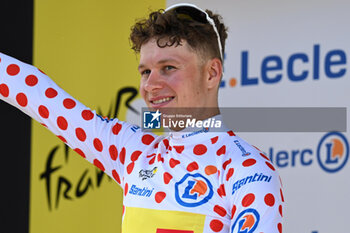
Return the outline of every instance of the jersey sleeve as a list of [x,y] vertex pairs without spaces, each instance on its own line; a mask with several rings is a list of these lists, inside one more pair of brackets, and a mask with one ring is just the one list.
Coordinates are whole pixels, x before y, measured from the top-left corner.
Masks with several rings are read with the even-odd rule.
[[[228,199],[228,205],[231,215],[230,233],[254,232],[277,233],[282,233],[282,214],[284,198],[283,197],[281,180],[277,172],[272,164],[266,156],[261,152],[250,145],[251,153],[244,155],[239,155],[237,161],[227,166],[225,172],[226,182],[225,186]],[[248,148],[248,145],[244,145]]]
[[46,127],[81,156],[99,168],[112,177],[120,184],[124,173],[124,162],[125,158],[122,152],[123,145],[135,134],[135,126],[115,119],[110,120],[104,119],[69,95],[57,85],[45,74],[37,68],[8,56],[4,54],[0,53],[0,99],[16,107]]

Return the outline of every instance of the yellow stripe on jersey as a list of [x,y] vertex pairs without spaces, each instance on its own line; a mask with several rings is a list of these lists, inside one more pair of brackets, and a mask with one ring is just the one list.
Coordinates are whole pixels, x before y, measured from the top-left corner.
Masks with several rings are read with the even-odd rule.
[[205,215],[186,212],[178,211],[161,210],[140,208],[134,207],[126,207],[125,212],[123,223],[123,232],[128,233],[138,233],[142,232],[153,233],[202,233],[204,228],[205,219]]

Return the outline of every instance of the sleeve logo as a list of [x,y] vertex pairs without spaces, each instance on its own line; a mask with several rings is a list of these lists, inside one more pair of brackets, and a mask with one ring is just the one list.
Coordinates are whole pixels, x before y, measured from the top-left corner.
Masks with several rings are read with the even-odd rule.
[[239,214],[232,227],[231,233],[235,232],[240,233],[253,233],[257,227],[260,219],[259,213],[254,209],[250,208],[243,211]]

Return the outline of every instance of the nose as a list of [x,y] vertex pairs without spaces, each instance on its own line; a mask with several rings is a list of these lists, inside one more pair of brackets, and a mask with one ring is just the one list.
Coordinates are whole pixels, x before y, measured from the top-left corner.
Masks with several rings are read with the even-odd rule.
[[146,81],[145,79],[144,87],[145,91],[150,92],[152,92],[158,89],[161,89],[162,87],[162,83],[161,76],[159,72],[155,70],[153,70],[149,75],[147,79]]

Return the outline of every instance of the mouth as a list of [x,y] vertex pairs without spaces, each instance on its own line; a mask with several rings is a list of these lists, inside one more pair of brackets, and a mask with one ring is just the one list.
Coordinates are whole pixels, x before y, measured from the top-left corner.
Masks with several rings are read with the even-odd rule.
[[154,98],[149,101],[154,107],[157,106],[155,107],[159,107],[167,104],[172,101],[175,97],[156,97],[158,98]]

